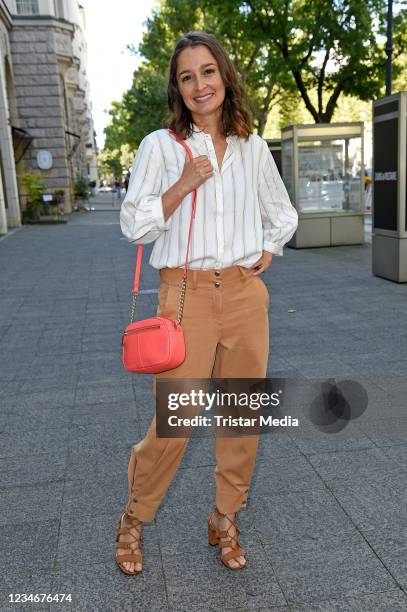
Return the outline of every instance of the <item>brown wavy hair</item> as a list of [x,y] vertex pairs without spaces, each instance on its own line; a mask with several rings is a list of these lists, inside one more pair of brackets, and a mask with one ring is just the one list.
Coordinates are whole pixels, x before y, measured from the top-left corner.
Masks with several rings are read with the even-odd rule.
[[177,75],[177,59],[183,49],[200,45],[205,45],[217,61],[222,79],[225,87],[225,97],[222,107],[222,122],[225,136],[234,135],[247,139],[253,131],[252,116],[246,105],[244,89],[241,84],[236,70],[220,42],[211,34],[204,32],[189,32],[177,41],[176,45],[169,64],[167,93],[169,112],[166,122],[166,126],[185,138],[189,137],[192,133],[191,127],[192,119],[191,113],[185,104],[178,88]]

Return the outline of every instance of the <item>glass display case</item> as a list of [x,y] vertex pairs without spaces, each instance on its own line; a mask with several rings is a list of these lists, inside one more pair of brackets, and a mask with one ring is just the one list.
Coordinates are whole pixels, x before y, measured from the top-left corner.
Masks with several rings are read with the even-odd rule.
[[[287,127],[282,130],[282,176],[292,202],[296,208],[299,215],[299,228],[290,245],[295,247],[310,246],[329,246],[335,244],[355,244],[362,243],[364,238],[363,226],[364,204],[363,149],[363,123],[300,125]],[[336,217],[342,219],[338,222],[331,220]]]

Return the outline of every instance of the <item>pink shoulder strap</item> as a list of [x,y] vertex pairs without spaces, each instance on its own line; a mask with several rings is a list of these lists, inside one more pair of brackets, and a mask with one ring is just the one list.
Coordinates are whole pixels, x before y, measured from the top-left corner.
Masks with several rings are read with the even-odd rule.
[[[188,260],[193,220],[195,216],[197,195],[197,190],[194,190],[193,194],[193,198],[188,237],[186,256],[184,267],[183,278],[186,279],[187,275]],[[139,283],[141,270],[143,249],[143,245],[138,245],[133,286],[132,294],[137,294],[139,290]],[[191,150],[184,140],[173,131],[169,129],[169,132],[185,149],[190,159],[192,159],[193,155]]]

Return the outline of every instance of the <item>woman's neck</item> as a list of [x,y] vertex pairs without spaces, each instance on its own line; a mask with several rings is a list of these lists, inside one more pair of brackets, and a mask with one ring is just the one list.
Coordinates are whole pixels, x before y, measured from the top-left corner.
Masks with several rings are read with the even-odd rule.
[[201,130],[206,133],[210,135],[214,141],[224,139],[224,135],[221,117],[218,113],[217,115],[202,116],[198,116],[192,115],[192,119],[194,124]]

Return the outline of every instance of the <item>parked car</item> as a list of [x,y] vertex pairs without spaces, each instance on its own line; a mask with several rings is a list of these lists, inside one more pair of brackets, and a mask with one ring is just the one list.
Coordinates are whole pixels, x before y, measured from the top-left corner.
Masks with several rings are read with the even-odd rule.
[[105,192],[111,192],[112,190],[113,189],[109,186],[101,186],[103,187],[100,187],[96,190],[100,193]]

